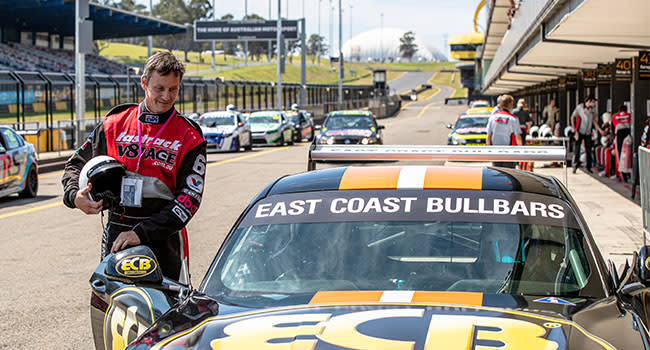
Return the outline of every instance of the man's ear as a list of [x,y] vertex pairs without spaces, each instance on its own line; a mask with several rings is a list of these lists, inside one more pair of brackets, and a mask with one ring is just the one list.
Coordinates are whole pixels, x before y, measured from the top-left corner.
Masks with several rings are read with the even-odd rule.
[[141,85],[142,89],[146,91],[146,86],[147,86],[146,82],[146,78],[143,74],[141,77]]

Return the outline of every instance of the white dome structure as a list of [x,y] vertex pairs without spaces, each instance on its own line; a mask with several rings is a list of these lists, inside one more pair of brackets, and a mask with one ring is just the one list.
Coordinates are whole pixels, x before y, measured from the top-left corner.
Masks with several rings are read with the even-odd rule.
[[[357,35],[343,44],[342,49],[345,60],[360,61],[367,61],[369,60],[378,61],[382,59],[385,61],[398,61],[402,60],[399,48],[400,46],[400,40],[407,31],[399,28],[376,28]],[[414,56],[411,61],[447,61],[447,57],[437,49],[414,34],[415,39],[414,43],[418,46]]]

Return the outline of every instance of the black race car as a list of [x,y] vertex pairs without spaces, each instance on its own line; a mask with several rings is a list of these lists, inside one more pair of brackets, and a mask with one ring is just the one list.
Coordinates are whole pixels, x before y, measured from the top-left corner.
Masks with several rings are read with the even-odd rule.
[[329,113],[322,125],[320,134],[316,140],[316,144],[326,144],[330,145],[337,144],[357,144],[361,145],[376,144],[383,144],[382,130],[385,126],[377,124],[374,114],[368,111],[336,111]]
[[[647,247],[620,273],[604,261],[574,200],[558,179],[517,170],[491,167],[384,166],[335,168],[285,176],[273,181],[249,204],[230,231],[199,288],[195,290],[164,278],[150,249],[140,245],[108,256],[97,268],[90,281],[92,289],[91,310],[92,327],[97,349],[186,349],[613,349],[645,349],[650,340],[647,332],[650,261]],[[316,145],[311,157],[339,154],[351,155],[378,150],[384,158],[425,159],[450,151],[450,146],[391,149],[385,146],[328,150]],[[460,156],[484,156],[492,150],[485,147],[461,147]],[[526,148],[496,148],[499,157],[526,155]],[[536,146],[531,152],[540,157],[544,150]]]
[[313,120],[310,113],[302,110],[294,110],[290,111],[284,111],[284,113],[289,120],[294,126],[293,135],[293,139],[296,143],[306,139],[311,142],[314,138],[315,132]]

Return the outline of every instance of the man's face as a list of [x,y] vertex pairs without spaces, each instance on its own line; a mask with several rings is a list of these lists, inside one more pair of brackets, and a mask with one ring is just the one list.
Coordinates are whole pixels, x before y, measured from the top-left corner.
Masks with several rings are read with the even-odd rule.
[[154,113],[162,113],[168,111],[173,105],[178,94],[181,79],[179,75],[172,73],[162,76],[158,72],[154,71],[151,75],[147,84],[144,76],[141,77],[141,85],[145,93],[145,102],[148,109]]
[[595,100],[590,99],[585,102],[585,106],[588,108],[592,108],[595,101]]

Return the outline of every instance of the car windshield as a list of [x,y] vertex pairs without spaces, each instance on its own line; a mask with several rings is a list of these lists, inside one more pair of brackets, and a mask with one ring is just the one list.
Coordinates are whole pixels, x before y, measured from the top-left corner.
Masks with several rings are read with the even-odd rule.
[[474,127],[475,128],[486,128],[489,118],[487,117],[462,117],[457,120],[455,127],[457,129]]
[[285,116],[292,122],[295,122],[293,123],[299,122],[299,117],[298,113],[292,112],[285,112]]
[[252,124],[279,124],[280,122],[280,116],[276,114],[272,115],[273,114],[251,114],[249,118],[249,122]]
[[[565,203],[546,196],[522,194],[510,197],[496,194],[479,198],[474,194],[430,191],[426,194],[398,195],[392,192],[345,191],[353,193],[311,196],[307,195],[281,196],[255,206],[248,214],[234,234],[206,281],[205,292],[229,303],[254,307],[276,306],[308,302],[315,292],[326,290],[404,290],[480,292],[487,293],[559,295],[581,297],[602,295],[603,291],[585,238]],[[500,212],[506,215],[492,215],[488,213]]]
[[230,126],[235,125],[235,115],[211,115],[209,116],[202,116],[198,119],[201,126],[209,127],[224,126]]
[[324,123],[323,127],[329,130],[346,129],[369,129],[374,126],[374,122],[370,117],[361,115],[334,115],[328,117]]

